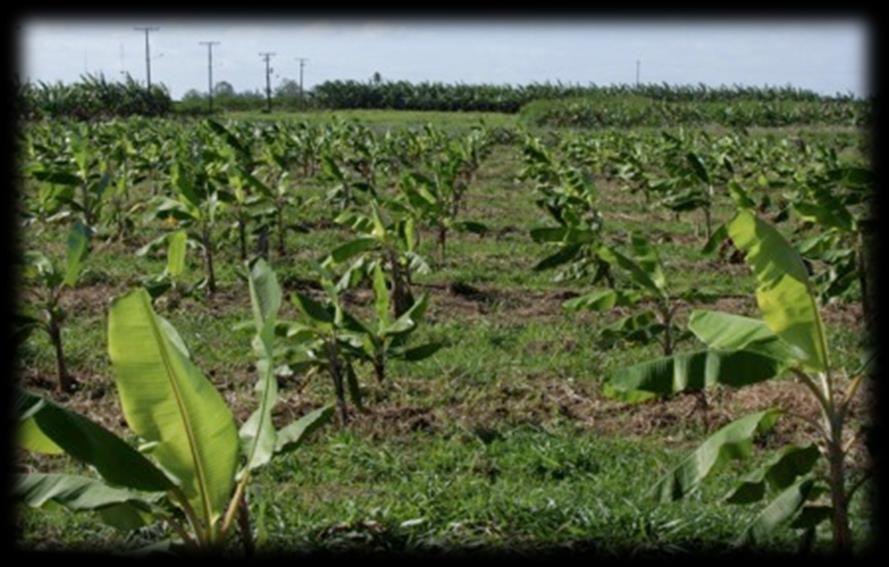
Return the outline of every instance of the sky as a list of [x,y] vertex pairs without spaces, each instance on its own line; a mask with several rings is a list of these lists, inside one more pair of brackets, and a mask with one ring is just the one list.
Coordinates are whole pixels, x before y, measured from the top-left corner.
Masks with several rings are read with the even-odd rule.
[[635,83],[638,60],[641,83],[773,86],[792,85],[826,94],[851,93],[864,97],[874,93],[869,83],[870,28],[858,20],[798,20],[626,21],[577,18],[570,20],[468,20],[330,19],[219,20],[146,18],[134,19],[31,19],[20,22],[18,71],[22,79],[73,82],[86,71],[114,79],[129,71],[139,81],[145,81],[145,34],[132,28],[154,26],[161,28],[150,34],[151,82],[165,84],[175,100],[191,89],[207,91],[208,73],[207,49],[200,41],[219,41],[213,49],[213,82],[228,81],[237,91],[265,89],[265,65],[259,52],[275,52],[271,60],[273,87],[285,79],[299,80],[299,64],[295,58],[305,57],[304,82],[306,89],[329,79],[368,81],[376,71],[386,80],[513,84],[553,81],[600,85]]

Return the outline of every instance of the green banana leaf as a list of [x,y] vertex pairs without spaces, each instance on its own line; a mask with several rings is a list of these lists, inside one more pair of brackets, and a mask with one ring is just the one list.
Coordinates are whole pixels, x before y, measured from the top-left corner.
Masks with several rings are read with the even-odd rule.
[[19,415],[19,442],[25,449],[42,453],[56,454],[64,451],[72,457],[95,468],[108,483],[136,490],[149,491],[164,491],[172,489],[174,485],[164,474],[143,455],[114,434],[92,421],[70,410],[25,391],[21,390],[17,393],[16,404]]
[[774,489],[787,489],[797,478],[810,473],[821,454],[815,443],[804,446],[792,446],[786,447],[777,453],[760,468],[743,478],[740,484],[725,497],[726,502],[740,504],[747,504],[761,500],[766,494],[767,485]]
[[792,349],[777,336],[772,331],[763,321],[742,316],[709,310],[694,310],[689,317],[688,328],[699,339],[712,349],[735,350],[749,350],[780,360],[790,361],[794,359]]
[[751,350],[723,350],[709,349],[664,357],[627,367],[612,370],[608,375],[607,383],[617,390],[625,392],[637,390],[659,394],[669,394],[699,390],[718,384],[739,388],[766,380],[780,374],[784,368],[784,362]]
[[178,230],[168,235],[167,262],[167,270],[170,276],[175,277],[181,276],[185,268],[187,233],[185,230]]
[[125,418],[134,432],[153,445],[150,453],[164,469],[171,472],[181,483],[181,488],[193,508],[209,526],[215,523],[224,510],[232,490],[238,454],[238,438],[233,417],[220,394],[191,361],[182,339],[169,323],[154,313],[148,293],[142,288],[115,300],[111,307],[108,326],[109,352]]
[[67,238],[66,259],[66,269],[63,284],[69,287],[74,287],[80,274],[82,261],[88,253],[89,231],[85,226],[78,222],[72,228]]
[[807,271],[798,253],[776,229],[747,210],[741,210],[728,225],[729,235],[737,247],[745,252],[747,261],[752,268],[757,281],[756,297],[765,322],[769,328],[792,348],[796,356],[804,365],[822,372],[829,366],[825,332]]
[[653,496],[664,502],[678,500],[697,487],[704,478],[717,467],[731,459],[746,458],[752,453],[753,437],[770,429],[782,413],[777,409],[769,409],[743,417],[728,424],[709,437],[677,466],[659,480],[651,491]]
[[329,405],[313,411],[279,430],[274,451],[276,453],[291,451],[299,446],[306,440],[309,435],[330,420],[334,412],[334,405]]
[[28,506],[35,508],[40,508],[50,503],[62,506],[73,511],[91,511],[122,504],[135,504],[144,510],[148,509],[150,503],[163,497],[163,493],[148,493],[110,486],[98,479],[80,476],[60,474],[31,473],[17,476],[13,491],[14,495]]
[[276,433],[272,419],[272,410],[277,400],[278,390],[277,380],[274,374],[273,351],[273,343],[277,316],[282,300],[282,293],[274,273],[263,258],[254,263],[249,275],[249,288],[257,335],[259,358],[256,365],[259,376],[255,389],[259,399],[259,406],[242,426],[239,432],[241,447],[247,461],[238,478],[248,470],[254,470],[269,462],[273,454],[276,440]]
[[780,526],[791,521],[800,511],[804,504],[812,495],[813,491],[816,487],[813,478],[803,478],[784,490],[777,496],[758,514],[754,520],[745,530],[735,543],[739,546],[758,545],[768,540]]

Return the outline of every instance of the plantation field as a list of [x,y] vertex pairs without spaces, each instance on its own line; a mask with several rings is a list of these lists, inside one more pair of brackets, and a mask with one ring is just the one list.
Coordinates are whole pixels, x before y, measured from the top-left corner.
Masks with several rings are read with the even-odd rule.
[[[599,311],[565,309],[564,302],[608,286],[585,271],[577,277],[534,267],[557,250],[550,241],[532,238],[531,230],[555,226],[534,176],[520,174],[534,163],[515,116],[493,113],[362,111],[295,114],[230,113],[218,120],[243,139],[253,136],[258,156],[265,141],[248,131],[252,125],[300,120],[338,140],[325,149],[345,172],[356,140],[432,125],[449,136],[467,136],[481,118],[494,135],[470,180],[441,258],[438,224],[418,221],[415,252],[429,267],[410,278],[415,296],[429,293],[428,307],[409,344],[442,343],[437,353],[418,361],[390,360],[381,384],[368,363],[355,366],[364,409],[351,402],[349,423],[327,422],[299,448],[260,469],[246,491],[257,551],[343,549],[415,551],[568,549],[615,553],[716,550],[727,552],[767,503],[740,506],[723,501],[745,472],[766,461],[768,451],[810,439],[814,429],[804,421],[783,420],[756,440],[753,460],[728,462],[684,499],[661,504],[645,492],[711,433],[745,414],[779,405],[803,417],[816,417],[818,407],[791,375],[738,389],[717,385],[702,398],[683,394],[633,404],[602,389],[610,372],[664,355],[659,335],[640,340],[624,335],[607,345],[601,333],[611,324],[657,302],[651,298]],[[176,194],[166,164],[137,175],[126,193],[107,192],[79,281],[58,296],[66,317],[61,332],[68,372],[80,384],[75,392],[58,392],[55,347],[46,333],[33,332],[19,347],[17,361],[22,386],[88,417],[136,444],[121,412],[108,345],[109,303],[168,267],[166,243],[137,255],[137,251],[185,222],[153,215],[157,198]],[[532,130],[551,156],[588,169],[604,241],[618,250],[630,251],[635,231],[657,251],[676,308],[674,325],[684,329],[692,309],[710,309],[758,318],[755,277],[741,256],[702,250],[707,242],[703,205],[664,207],[661,193],[648,196],[638,188],[640,176],[610,167],[618,161],[666,176],[657,164],[625,158],[636,142],[639,155],[667,155],[660,128],[621,131]],[[200,247],[189,235],[184,272],[173,288],[157,296],[153,308],[177,329],[194,362],[222,396],[240,426],[257,407],[257,360],[252,347],[251,302],[245,267],[240,258],[234,199],[214,213],[215,293],[208,295]],[[665,130],[685,144],[681,160],[691,148],[724,147],[738,181],[770,219],[781,213],[781,192],[794,189],[793,172],[818,172],[817,160],[867,164],[867,134],[851,127],[813,127],[752,130],[730,142],[730,128]],[[356,229],[336,219],[345,212],[371,210],[355,173],[353,191],[340,190],[329,169],[306,167],[295,157],[282,186],[304,201],[289,204],[282,255],[276,227],[270,230],[267,257],[285,295],[279,319],[297,321],[302,313],[288,298],[295,291],[320,301],[324,295],[315,266],[330,253],[356,238]],[[105,526],[96,515],[21,507],[17,535],[23,548],[137,549],[172,535],[158,523],[125,534]],[[865,321],[858,279],[831,276],[828,260],[812,255],[811,266],[818,282],[832,365],[852,370],[860,364]],[[84,209],[49,206],[45,178],[23,172],[21,248],[64,259],[72,222]],[[306,372],[295,365],[279,372],[274,421],[279,427],[334,401],[334,386],[324,370]],[[738,210],[714,152],[705,158],[715,189],[705,206],[714,231]],[[342,292],[343,307],[360,317],[370,319],[376,305],[373,283],[362,279]],[[90,474],[70,457],[21,453],[22,470]],[[850,503],[850,525],[858,545],[871,536],[870,482]],[[803,225],[795,208],[777,229],[794,244],[820,234],[818,226]],[[756,548],[797,550],[799,532],[783,525]],[[376,192],[396,196],[398,175],[372,159]],[[849,411],[849,429],[867,423],[869,393],[866,385]],[[136,148],[127,160],[150,159],[139,147],[139,124],[117,123]],[[61,145],[63,126],[30,125],[38,139]],[[867,467],[867,450],[855,445],[847,473],[856,479]],[[189,135],[190,123],[159,125],[155,139]],[[701,342],[689,333],[674,336],[676,352],[698,349]],[[94,143],[95,159],[119,173],[119,161]],[[830,548],[830,525],[818,527],[816,548]],[[22,282],[22,302],[30,302],[39,285],[30,280]],[[248,256],[256,256],[260,237],[248,231]],[[613,272],[620,290],[633,286],[622,272]],[[372,132],[342,128],[354,119]],[[225,544],[237,553],[241,542],[234,536]],[[278,204],[269,204],[263,219],[272,219]],[[339,277],[349,261],[332,267]],[[480,230],[456,221],[482,223]],[[742,147],[760,148],[742,157]]]

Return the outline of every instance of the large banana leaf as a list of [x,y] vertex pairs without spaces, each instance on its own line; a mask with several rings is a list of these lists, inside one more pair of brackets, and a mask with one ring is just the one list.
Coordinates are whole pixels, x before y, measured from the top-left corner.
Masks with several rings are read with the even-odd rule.
[[267,463],[272,457],[276,441],[276,434],[272,420],[272,409],[277,400],[277,380],[274,374],[273,353],[273,341],[277,315],[281,305],[282,293],[274,273],[263,259],[259,259],[251,270],[249,280],[250,297],[256,326],[259,357],[257,368],[260,377],[255,388],[259,398],[259,406],[242,426],[239,433],[242,449],[247,459],[245,470],[253,470]]
[[784,490],[761,511],[736,542],[737,545],[757,545],[763,543],[774,534],[775,529],[791,520],[795,517],[816,488],[815,481],[811,478],[803,478]]
[[793,350],[785,343],[761,320],[716,311],[704,310],[694,310],[689,318],[688,329],[712,349],[739,350],[743,349],[752,351],[781,360],[793,361]]
[[617,390],[626,392],[635,390],[663,394],[669,394],[703,389],[719,383],[737,388],[763,381],[778,375],[784,368],[784,363],[779,360],[751,350],[720,350],[712,349],[679,354],[660,358],[628,367],[612,370],[608,376],[608,383]]
[[807,366],[823,372],[828,366],[825,332],[807,271],[798,253],[776,229],[747,210],[741,210],[728,225],[729,235],[737,247],[745,252],[747,261],[752,268],[757,281],[756,297],[765,322],[771,330],[792,347],[797,358]]
[[93,467],[109,483],[137,490],[150,491],[165,491],[174,488],[173,483],[143,455],[112,433],[94,422],[74,412],[25,391],[20,390],[17,394],[16,404],[19,417],[19,440],[23,448],[37,452],[54,454],[64,451],[72,457]]
[[748,457],[752,452],[752,441],[754,436],[771,428],[782,412],[777,409],[769,409],[743,417],[728,424],[709,437],[677,466],[658,481],[652,489],[652,494],[662,501],[678,500],[695,488],[715,468],[730,459]]
[[814,443],[806,446],[798,446],[792,445],[781,450],[772,457],[760,468],[743,478],[740,484],[725,497],[726,502],[746,504],[760,500],[765,496],[767,484],[774,489],[782,490],[788,488],[797,478],[807,474],[811,471],[820,456],[820,451]]
[[238,438],[233,417],[220,394],[191,361],[182,339],[169,323],[154,313],[148,293],[142,288],[112,302],[109,318],[109,350],[125,418],[133,431],[153,445],[151,452],[161,466],[181,481],[181,488],[195,511],[203,517],[208,526],[214,524],[221,514],[231,494],[238,454]]
[[164,494],[160,493],[153,494],[109,486],[98,479],[79,476],[60,474],[32,473],[18,476],[13,490],[15,495],[30,507],[39,508],[51,503],[63,506],[73,511],[97,510],[103,508],[126,503],[139,504],[147,508],[149,502],[158,500]]

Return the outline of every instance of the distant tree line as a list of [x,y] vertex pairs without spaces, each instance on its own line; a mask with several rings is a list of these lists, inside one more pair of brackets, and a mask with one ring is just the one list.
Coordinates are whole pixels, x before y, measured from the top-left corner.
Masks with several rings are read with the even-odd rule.
[[81,76],[79,81],[73,84],[37,82],[19,82],[18,78],[13,78],[15,115],[30,120],[37,120],[43,118],[69,118],[77,120],[103,119],[136,115],[147,116],[163,116],[173,111],[173,100],[164,85],[152,85],[150,90],[129,75],[122,81],[109,81],[102,75],[87,74]]
[[[650,84],[601,86],[593,84],[534,83],[527,85],[508,85],[389,81],[375,73],[366,81],[326,81],[300,94],[299,84],[291,79],[281,80],[272,92],[272,108],[277,110],[322,109],[381,109],[447,111],[481,111],[515,113],[534,101],[585,100],[584,108],[596,112],[595,108],[603,104],[642,98],[660,103],[720,103],[745,101],[760,103],[803,103],[859,106],[864,102],[850,93],[827,96],[808,90],[785,86],[767,86],[763,87]],[[70,85],[44,83],[16,85],[18,113],[29,118],[62,116],[83,119],[134,115],[157,116],[172,112],[187,114],[205,114],[208,110],[207,92],[191,88],[179,101],[172,101],[166,87],[154,84],[150,92],[129,76],[122,82],[109,82],[102,76],[84,75],[79,82]],[[213,111],[263,110],[267,105],[265,89],[237,91],[227,80],[214,84]]]

